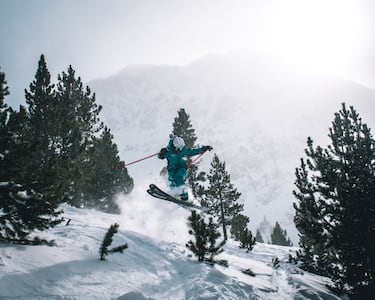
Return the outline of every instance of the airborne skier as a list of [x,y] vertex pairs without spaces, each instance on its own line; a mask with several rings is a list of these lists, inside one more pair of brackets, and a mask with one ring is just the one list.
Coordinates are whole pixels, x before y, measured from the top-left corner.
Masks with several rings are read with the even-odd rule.
[[185,187],[185,181],[187,177],[187,167],[188,169],[187,161],[187,157],[197,155],[213,149],[211,146],[203,146],[199,148],[190,149],[185,146],[185,142],[181,137],[172,135],[171,133],[169,142],[167,147],[161,149],[158,155],[159,159],[167,159],[168,163],[167,167],[169,184],[174,194],[178,195],[177,197],[182,200],[187,201],[188,199],[188,194]]

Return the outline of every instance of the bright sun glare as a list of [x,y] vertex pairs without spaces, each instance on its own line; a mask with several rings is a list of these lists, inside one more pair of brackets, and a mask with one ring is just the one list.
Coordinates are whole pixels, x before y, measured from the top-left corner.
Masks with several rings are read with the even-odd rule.
[[[254,49],[259,41],[264,50],[290,62],[291,60],[298,65],[338,72],[342,71],[347,65],[354,64],[363,52],[368,51],[369,43],[368,39],[370,24],[370,18],[364,1],[340,0],[319,0],[311,1],[290,0],[272,1],[264,11],[250,17],[253,7],[249,7],[236,15],[237,33],[231,37],[232,41],[238,40],[238,44],[242,43],[243,48]],[[256,31],[255,40],[253,33],[249,34]],[[254,17],[258,19],[254,23]]]

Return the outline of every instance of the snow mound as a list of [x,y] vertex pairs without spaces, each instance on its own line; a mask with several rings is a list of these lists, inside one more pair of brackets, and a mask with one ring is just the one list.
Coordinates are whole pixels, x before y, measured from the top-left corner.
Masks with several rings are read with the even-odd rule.
[[[306,273],[285,262],[289,254],[294,252],[297,248],[258,244],[250,254],[239,248],[236,241],[229,241],[219,259],[226,259],[230,267],[214,266],[198,262],[184,245],[190,238],[187,232],[187,218],[189,211],[170,203],[142,195],[140,190],[136,190],[131,196],[118,196],[123,211],[122,215],[113,215],[90,210],[79,209],[64,205],[64,217],[70,224],[63,223],[48,231],[40,234],[43,238],[55,239],[56,247],[0,244],[0,299],[110,299],[133,300],[156,299],[317,299],[340,299],[330,293],[325,286],[330,281],[326,278]],[[119,232],[114,236],[113,246],[127,243],[129,247],[123,254],[110,254],[105,261],[99,261],[99,248],[105,233],[111,224],[116,223],[120,224]],[[276,269],[271,265],[274,257],[281,259],[280,268]],[[244,269],[250,269],[255,273],[254,277],[244,274]]]

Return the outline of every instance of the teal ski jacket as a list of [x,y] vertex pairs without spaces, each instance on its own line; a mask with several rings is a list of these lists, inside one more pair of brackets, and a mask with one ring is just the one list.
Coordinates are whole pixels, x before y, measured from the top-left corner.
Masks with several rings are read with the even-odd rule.
[[187,157],[194,156],[202,153],[213,148],[209,146],[205,146],[197,148],[191,149],[184,147],[180,150],[175,149],[172,138],[169,142],[167,147],[162,149],[161,150],[158,156],[161,159],[167,159],[168,163],[167,170],[168,168],[168,178],[170,182],[171,186],[177,187],[183,185],[187,176]]

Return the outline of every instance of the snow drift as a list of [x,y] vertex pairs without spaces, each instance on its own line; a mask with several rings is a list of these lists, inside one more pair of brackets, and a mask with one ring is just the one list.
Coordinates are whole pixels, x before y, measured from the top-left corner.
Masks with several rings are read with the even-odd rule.
[[[0,244],[0,299],[114,299],[129,300],[152,299],[304,299],[340,299],[329,293],[325,285],[329,279],[303,272],[294,266],[286,263],[289,254],[294,252],[296,248],[257,244],[251,254],[239,248],[237,242],[229,241],[219,258],[228,260],[230,267],[214,266],[203,263],[198,263],[185,246],[188,239],[186,217],[190,212],[173,204],[145,196],[140,192],[136,192],[132,197],[119,196],[118,200],[123,210],[122,215],[112,215],[94,211],[63,206],[65,219],[71,219],[69,226],[63,223],[47,232],[40,233],[44,237],[55,240],[57,246],[28,246]],[[119,231],[114,237],[113,246],[128,243],[129,248],[122,254],[110,254],[105,261],[99,261],[99,248],[105,233],[111,224],[116,222],[121,225]],[[280,260],[280,268],[274,269],[271,260],[277,256]],[[249,268],[255,273],[254,277],[242,273]]]

